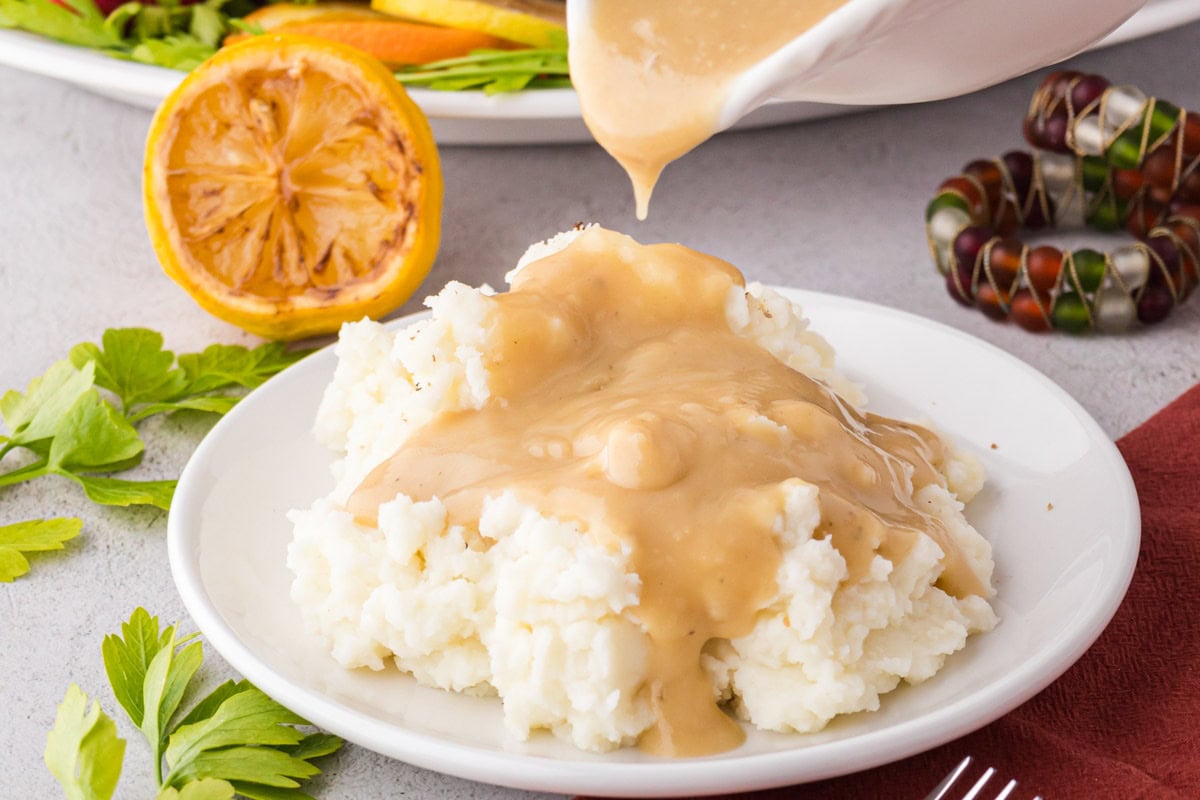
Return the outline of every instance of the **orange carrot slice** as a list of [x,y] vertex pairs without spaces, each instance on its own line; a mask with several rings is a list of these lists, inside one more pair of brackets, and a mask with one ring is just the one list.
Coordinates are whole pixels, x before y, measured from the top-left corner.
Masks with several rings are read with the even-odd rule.
[[[479,32],[391,20],[351,19],[314,19],[287,23],[275,28],[273,32],[304,35],[342,43],[368,53],[390,65],[422,64],[465,55],[475,50],[485,48],[510,48],[516,46],[512,42]],[[237,34],[226,38],[225,44],[232,44],[250,36],[246,34]]]

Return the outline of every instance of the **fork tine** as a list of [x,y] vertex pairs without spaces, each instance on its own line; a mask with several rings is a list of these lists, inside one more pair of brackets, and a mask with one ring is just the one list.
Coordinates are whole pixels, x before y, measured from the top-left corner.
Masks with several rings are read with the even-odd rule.
[[949,790],[971,763],[972,759],[968,754],[926,797],[925,800],[944,800]]
[[[994,800],[1005,800],[1009,795],[1017,786],[1017,782],[1014,778],[1005,786],[999,795]],[[1034,800],[1039,800],[1039,798],[1035,798]]]
[[995,768],[989,767],[966,795],[961,800],[974,800],[995,773]]

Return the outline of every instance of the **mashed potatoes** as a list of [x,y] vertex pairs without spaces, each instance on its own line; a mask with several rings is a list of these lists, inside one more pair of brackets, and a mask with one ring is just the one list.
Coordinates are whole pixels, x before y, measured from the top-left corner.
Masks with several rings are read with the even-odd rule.
[[[367,477],[423,428],[448,413],[483,408],[492,396],[488,363],[495,346],[488,333],[497,302],[491,291],[453,283],[427,301],[433,316],[394,333],[370,321],[344,326],[337,348],[339,364],[317,416],[316,435],[338,454],[333,492],[289,516],[296,528],[287,563],[296,576],[291,593],[309,628],[324,638],[337,662],[348,668],[382,669],[390,662],[428,686],[501,697],[506,725],[519,738],[545,728],[585,749],[599,751],[632,744],[655,723],[655,704],[645,688],[652,649],[638,607],[644,591],[629,544],[591,531],[583,521],[545,513],[510,491],[493,492],[483,500],[476,519],[455,522],[439,497],[417,501],[401,493],[379,507],[377,520],[365,521],[344,509]],[[790,477],[760,490],[771,510],[779,556],[774,585],[745,636],[708,641],[700,658],[714,695],[743,719],[769,731],[819,731],[834,715],[878,708],[881,693],[930,678],[972,633],[989,630],[996,620],[986,599],[978,593],[954,596],[938,586],[948,556],[932,537],[922,535],[889,558],[875,551],[864,570],[852,571],[830,536],[822,535],[818,486]],[[834,370],[832,352],[789,301],[768,289],[754,285],[729,294],[723,313],[730,329],[792,368],[832,387],[854,408],[864,403],[860,390]],[[961,508],[983,485],[977,461],[946,444],[940,480],[917,488],[911,499],[942,526],[960,557],[991,594],[991,547],[964,519]],[[577,232],[532,248],[523,263],[564,247]]]

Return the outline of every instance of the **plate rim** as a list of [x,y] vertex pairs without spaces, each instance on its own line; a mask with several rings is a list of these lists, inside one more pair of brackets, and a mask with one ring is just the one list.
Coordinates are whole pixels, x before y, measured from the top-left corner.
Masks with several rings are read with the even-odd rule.
[[[188,532],[184,517],[204,496],[193,489],[193,473],[202,470],[208,451],[219,446],[221,427],[234,425],[252,404],[240,402],[206,435],[183,469],[168,520],[167,546],[172,576],[187,611],[210,644],[236,670],[269,695],[321,727],[363,747],[407,763],[462,778],[532,791],[594,793],[615,797],[662,797],[680,794],[705,795],[806,783],[874,768],[937,747],[993,722],[1046,688],[1082,657],[1105,629],[1124,599],[1136,566],[1141,536],[1140,508],[1133,479],[1116,444],[1076,400],[1041,371],[999,347],[949,325],[907,311],[828,293],[772,286],[804,308],[842,309],[886,316],[967,342],[1025,371],[1051,393],[1078,420],[1120,479],[1126,513],[1124,547],[1114,555],[1114,578],[1096,605],[1072,621],[1058,647],[1035,652],[1007,676],[948,704],[884,729],[821,744],[822,764],[798,777],[787,769],[798,751],[791,749],[745,755],[635,763],[597,760],[595,756],[570,759],[488,750],[399,727],[342,704],[274,672],[233,631],[207,594],[197,558],[200,525]],[[334,358],[334,343],[273,377],[288,382]],[[422,314],[411,314],[387,322],[390,328],[406,325]]]

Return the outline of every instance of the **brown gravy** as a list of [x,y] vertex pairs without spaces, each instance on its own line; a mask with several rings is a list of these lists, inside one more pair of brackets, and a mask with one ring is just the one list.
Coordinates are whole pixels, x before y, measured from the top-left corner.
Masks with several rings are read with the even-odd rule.
[[700,666],[700,650],[709,639],[745,636],[775,592],[780,550],[776,529],[783,505],[780,482],[797,477],[819,487],[820,538],[828,537],[847,561],[851,581],[863,575],[874,555],[900,556],[923,530],[947,553],[939,586],[959,596],[985,590],[939,522],[924,513],[912,498],[916,488],[943,480],[936,468],[944,455],[938,438],[921,427],[854,410],[824,385],[788,368],[759,345],[730,331],[725,312],[728,297],[745,285],[741,274],[728,263],[674,244],[641,246],[626,237],[594,227],[562,251],[529,265],[517,275],[510,292],[496,296],[486,358],[492,397],[482,409],[444,414],[416,432],[396,454],[376,468],[350,497],[348,508],[362,523],[376,524],[378,506],[402,492],[422,501],[436,496],[446,504],[451,523],[474,527],[486,497],[508,490],[549,516],[582,522],[589,534],[630,551],[630,565],[643,582],[637,614],[649,637],[650,655],[646,685],[658,721],[639,744],[653,753],[686,756],[723,751],[739,745],[743,731],[714,704],[711,682]]
[[590,17],[583,36],[573,36],[569,52],[571,79],[578,93],[585,122],[596,139],[625,169],[633,183],[639,220],[646,217],[651,191],[664,167],[714,134],[729,91],[738,76],[821,21],[846,0],[590,0]]

